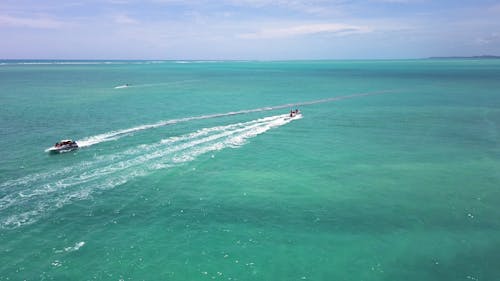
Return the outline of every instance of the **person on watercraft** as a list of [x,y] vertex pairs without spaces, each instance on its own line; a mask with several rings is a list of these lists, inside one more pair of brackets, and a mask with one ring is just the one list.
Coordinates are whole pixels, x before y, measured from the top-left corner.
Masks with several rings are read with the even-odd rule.
[[60,147],[68,145],[73,146],[77,145],[75,141],[68,140],[68,141],[57,142],[54,146],[57,148]]

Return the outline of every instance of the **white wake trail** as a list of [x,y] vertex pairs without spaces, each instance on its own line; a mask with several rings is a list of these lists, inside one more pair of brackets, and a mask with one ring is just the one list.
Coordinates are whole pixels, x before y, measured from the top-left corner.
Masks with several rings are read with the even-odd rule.
[[138,145],[124,151],[98,157],[93,161],[87,161],[85,165],[77,164],[67,169],[65,174],[59,174],[51,178],[45,177],[39,177],[26,185],[13,181],[9,182],[17,188],[4,188],[6,192],[12,191],[0,199],[0,228],[9,229],[32,223],[60,208],[75,201],[87,199],[93,194],[102,190],[114,188],[140,176],[146,176],[157,170],[175,167],[195,159],[202,154],[227,148],[235,148],[244,144],[249,139],[266,132],[270,129],[284,125],[301,117],[289,118],[285,114],[238,123],[201,129],[188,134],[166,138],[149,145]]
[[209,119],[246,114],[283,109],[287,109],[302,106],[324,103],[333,102],[360,97],[390,93],[395,91],[386,90],[385,91],[369,92],[328,98],[310,101],[285,104],[281,105],[264,107],[253,109],[205,115],[188,117],[168,120],[160,121],[156,123],[142,125],[126,129],[119,130],[88,137],[77,141],[78,145],[81,147],[86,147],[105,142],[112,141],[139,131],[161,127],[189,121]]

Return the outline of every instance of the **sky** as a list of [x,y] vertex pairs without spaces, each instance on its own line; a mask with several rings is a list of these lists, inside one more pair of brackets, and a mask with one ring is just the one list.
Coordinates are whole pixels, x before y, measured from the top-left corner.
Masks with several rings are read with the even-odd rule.
[[500,1],[495,0],[279,0],[69,0],[0,0],[0,59],[149,59],[166,60],[170,59],[243,60],[325,59],[396,59],[446,56],[500,55]]

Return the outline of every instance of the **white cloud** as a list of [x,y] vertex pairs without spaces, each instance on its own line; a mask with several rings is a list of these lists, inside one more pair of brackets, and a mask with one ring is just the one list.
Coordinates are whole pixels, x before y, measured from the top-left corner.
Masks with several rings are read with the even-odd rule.
[[244,7],[265,8],[272,7],[282,9],[287,9],[292,11],[299,12],[312,15],[338,15],[343,13],[344,7],[348,4],[342,0],[226,0],[231,4],[237,6]]
[[500,38],[500,34],[495,32],[486,36],[477,38],[474,41],[475,44],[483,46],[498,42]]
[[277,28],[266,28],[259,31],[255,32],[241,34],[237,37],[245,39],[259,39],[282,38],[300,36],[313,34],[326,33],[331,33],[341,35],[357,33],[364,33],[372,31],[366,27],[352,25],[333,23],[317,23],[315,24],[308,24]]
[[137,24],[140,22],[133,18],[125,14],[119,14],[113,16],[114,22],[118,24]]
[[45,17],[31,18],[16,17],[8,15],[0,15],[0,28],[8,26],[9,27],[24,27],[40,29],[56,29],[64,26],[65,23],[60,21]]

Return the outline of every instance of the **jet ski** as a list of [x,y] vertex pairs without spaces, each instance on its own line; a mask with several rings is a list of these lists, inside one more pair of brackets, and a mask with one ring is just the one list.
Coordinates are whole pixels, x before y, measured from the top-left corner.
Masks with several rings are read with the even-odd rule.
[[300,109],[296,109],[294,110],[290,110],[290,112],[289,117],[291,118],[295,117],[302,114],[301,113],[299,110]]
[[56,143],[53,147],[49,148],[47,151],[51,153],[59,153],[66,152],[78,149],[79,147],[77,143],[75,141],[71,140],[61,140],[61,141]]

